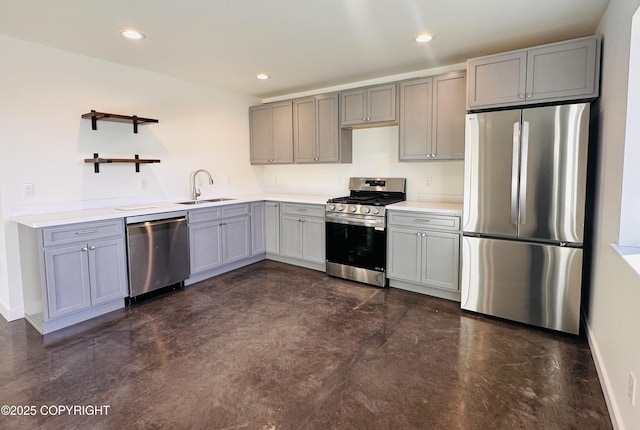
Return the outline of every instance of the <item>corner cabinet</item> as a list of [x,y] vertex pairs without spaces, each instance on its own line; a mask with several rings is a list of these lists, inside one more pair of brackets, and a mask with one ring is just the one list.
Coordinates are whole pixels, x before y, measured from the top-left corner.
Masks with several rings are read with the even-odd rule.
[[339,93],[334,93],[293,100],[293,127],[294,163],[328,163],[351,162],[351,134],[340,128],[339,123]]
[[251,164],[284,164],[293,162],[293,124],[292,101],[270,103],[249,108],[250,132],[250,150]]
[[452,300],[460,301],[460,287],[459,283],[461,234],[460,229],[460,217],[447,215],[427,214],[419,212],[388,211],[389,219],[388,223],[387,274],[390,286]]
[[124,231],[123,220],[119,220],[76,224],[38,229],[32,229],[21,225],[19,229],[22,265],[25,293],[25,317],[42,335],[123,307],[128,288]]
[[396,112],[397,99],[396,98],[396,84],[394,83],[363,88],[341,92],[341,127],[359,127],[375,126],[387,123],[394,123],[397,121]]
[[467,103],[469,110],[570,100],[595,99],[599,94],[600,52],[601,39],[598,35],[514,51],[471,59],[467,63],[468,76]]
[[465,72],[456,72],[438,76],[411,80],[401,82],[399,86],[399,161],[414,161],[460,159],[464,158],[466,106],[465,102],[466,76]]

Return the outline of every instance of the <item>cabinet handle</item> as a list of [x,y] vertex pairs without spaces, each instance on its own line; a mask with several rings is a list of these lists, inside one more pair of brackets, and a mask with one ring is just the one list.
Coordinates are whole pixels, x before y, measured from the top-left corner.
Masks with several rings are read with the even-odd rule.
[[423,237],[427,236],[425,235],[427,234],[423,232],[421,235]]
[[96,248],[96,247],[92,245],[93,246],[89,246],[89,250],[95,250]]
[[433,158],[436,158],[436,154],[431,154],[432,159]]
[[421,223],[428,223],[431,221],[428,219],[414,219],[414,222]]
[[87,252],[88,250],[88,248],[86,247],[84,247],[80,250],[83,252]]
[[421,237],[421,232],[418,232],[417,235],[417,237]]
[[76,235],[80,235],[93,234],[99,232],[96,230],[82,230],[84,231],[79,231],[74,234]]
[[531,98],[533,94],[531,93],[527,93],[526,97],[529,98]]
[[519,98],[522,99],[526,98],[525,97],[524,94],[519,94]]

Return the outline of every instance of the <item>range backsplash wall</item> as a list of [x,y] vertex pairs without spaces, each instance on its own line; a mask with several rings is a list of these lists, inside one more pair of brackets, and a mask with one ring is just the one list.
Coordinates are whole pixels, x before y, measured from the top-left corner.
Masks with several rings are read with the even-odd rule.
[[[336,197],[348,193],[348,178],[354,176],[407,177],[407,192],[409,200],[418,200],[452,202],[462,202],[463,190],[463,161],[453,161],[398,162],[398,126],[391,126],[353,130],[353,162],[348,164],[319,164],[273,165],[264,166],[260,181],[265,191],[272,192],[325,194]],[[432,186],[426,186],[429,178]]]

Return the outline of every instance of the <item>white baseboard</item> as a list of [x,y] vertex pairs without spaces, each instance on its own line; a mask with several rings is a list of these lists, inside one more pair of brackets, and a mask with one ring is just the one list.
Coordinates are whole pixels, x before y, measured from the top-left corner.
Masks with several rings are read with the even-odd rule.
[[587,323],[585,322],[584,326],[591,352],[606,402],[612,424],[614,430],[625,430],[624,424],[620,425],[621,421],[619,420],[620,414],[617,404],[613,395],[609,376],[605,368],[602,364],[602,359],[598,345],[589,328]]
[[23,306],[16,308],[11,309],[2,301],[0,301],[0,313],[8,322],[16,320],[24,317],[25,312]]

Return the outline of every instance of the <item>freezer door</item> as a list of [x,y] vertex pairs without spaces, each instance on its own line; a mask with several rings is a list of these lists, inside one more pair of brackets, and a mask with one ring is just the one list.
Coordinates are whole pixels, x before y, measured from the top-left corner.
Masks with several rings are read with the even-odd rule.
[[469,114],[466,118],[466,134],[463,214],[463,231],[496,236],[515,237],[517,223],[518,159],[521,110]]
[[471,237],[463,237],[461,305],[463,309],[542,327],[574,334],[579,334],[582,258],[582,249],[506,240]]
[[519,202],[519,238],[526,240],[532,239],[547,241],[582,243],[584,228],[586,181],[589,122],[589,104],[574,104],[526,109],[522,112],[522,131]]

